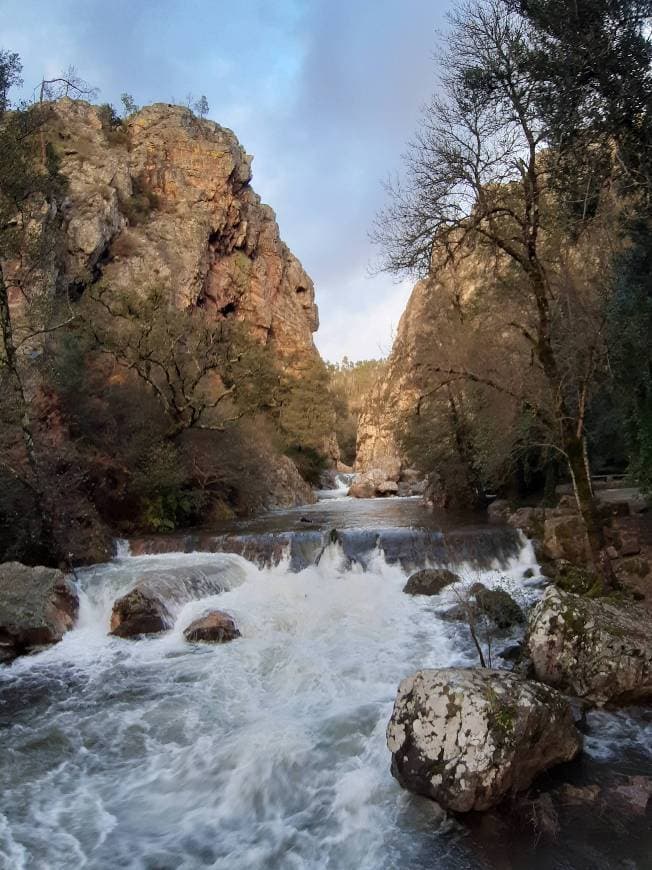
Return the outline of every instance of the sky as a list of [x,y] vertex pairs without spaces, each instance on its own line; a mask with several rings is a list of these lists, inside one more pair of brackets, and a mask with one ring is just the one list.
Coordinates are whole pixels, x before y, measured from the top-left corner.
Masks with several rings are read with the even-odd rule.
[[436,87],[436,54],[449,0],[139,0],[0,0],[0,48],[19,52],[23,62],[26,93],[41,80],[74,64],[81,76],[100,90],[98,100],[120,106],[120,93],[129,92],[140,105],[152,102],[185,102],[186,94],[206,95],[210,108],[208,117],[233,130],[254,160],[252,186],[277,213],[281,235],[315,281],[321,324],[315,343],[327,360],[376,358],[387,354],[412,286],[373,271],[379,253],[367,239],[375,215],[386,199],[382,182],[400,168],[402,151],[418,123],[421,108]]

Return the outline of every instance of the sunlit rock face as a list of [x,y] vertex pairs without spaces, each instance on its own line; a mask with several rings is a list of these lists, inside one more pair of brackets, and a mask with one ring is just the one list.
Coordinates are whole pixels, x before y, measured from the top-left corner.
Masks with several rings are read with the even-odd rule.
[[230,130],[194,116],[187,108],[165,104],[150,105],[128,119],[125,132],[104,127],[99,109],[84,102],[63,99],[52,106],[55,144],[70,188],[64,206],[65,251],[58,273],[58,284],[81,291],[89,282],[105,278],[117,290],[168,288],[173,302],[181,309],[193,304],[205,308],[207,317],[234,317],[247,323],[261,342],[271,344],[285,364],[298,365],[317,356],[312,336],[319,324],[313,282],[281,239],[273,210],[263,203],[251,187],[251,160]]

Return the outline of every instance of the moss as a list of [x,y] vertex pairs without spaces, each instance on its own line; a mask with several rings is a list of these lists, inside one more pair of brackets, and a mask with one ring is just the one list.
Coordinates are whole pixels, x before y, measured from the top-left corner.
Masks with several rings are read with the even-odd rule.
[[486,691],[486,697],[489,704],[488,719],[492,728],[497,730],[505,739],[512,735],[514,731],[518,712],[516,705],[502,700],[491,686]]
[[565,592],[587,597],[592,598],[600,597],[603,588],[601,583],[594,573],[589,570],[570,565],[560,570],[557,575],[556,581],[556,585]]

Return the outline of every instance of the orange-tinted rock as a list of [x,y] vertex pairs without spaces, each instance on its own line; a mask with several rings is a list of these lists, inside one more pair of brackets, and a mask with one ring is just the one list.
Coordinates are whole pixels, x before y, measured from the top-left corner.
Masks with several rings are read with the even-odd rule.
[[225,643],[241,636],[233,618],[228,614],[221,611],[213,611],[205,616],[192,622],[184,631],[184,638],[191,642]]
[[134,589],[114,603],[110,626],[112,635],[123,638],[137,637],[146,634],[153,634],[168,630],[174,625],[174,618],[166,606],[161,600],[138,589]]

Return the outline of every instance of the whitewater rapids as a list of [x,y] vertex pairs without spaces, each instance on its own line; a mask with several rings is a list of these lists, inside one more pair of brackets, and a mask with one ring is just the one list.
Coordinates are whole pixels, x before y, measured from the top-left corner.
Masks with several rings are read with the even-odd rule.
[[[3,749],[1,762],[0,867],[10,870],[89,868],[129,868],[134,870],[216,868],[306,868],[378,870],[393,868],[475,868],[492,866],[452,822],[444,822],[435,804],[402,791],[390,775],[385,730],[399,681],[417,668],[476,664],[465,627],[439,619],[436,612],[453,600],[450,592],[433,599],[405,595],[402,591],[408,572],[398,564],[388,564],[381,549],[368,555],[365,567],[349,560],[336,542],[322,552],[318,564],[290,571],[289,556],[274,566],[259,567],[237,555],[193,553],[121,558],[79,573],[80,613],[78,625],[60,644],[36,656],[18,660],[0,673]],[[172,632],[129,642],[107,636],[112,601],[129,589],[143,572],[196,570],[224,565],[224,592],[181,607]],[[455,566],[467,579],[506,585],[519,597],[537,594],[523,583],[524,572],[538,570],[531,546],[523,540],[518,556],[479,572],[468,564]],[[243,637],[225,646],[188,645],[182,629],[209,608],[224,609],[235,617]]]

